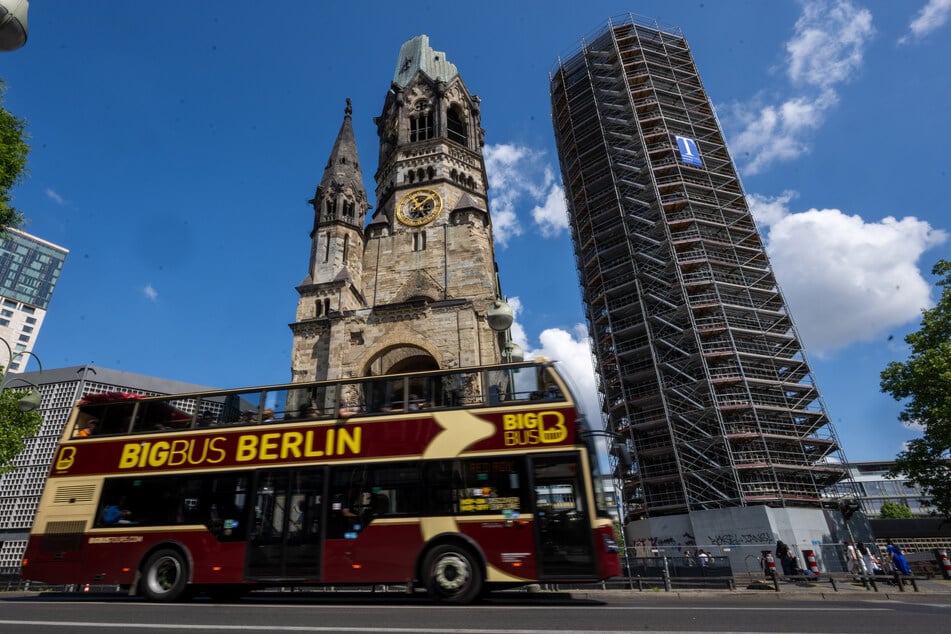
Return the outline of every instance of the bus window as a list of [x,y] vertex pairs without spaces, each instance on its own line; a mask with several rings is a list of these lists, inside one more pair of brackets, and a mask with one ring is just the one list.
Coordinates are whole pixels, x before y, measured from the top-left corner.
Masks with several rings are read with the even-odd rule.
[[351,382],[338,385],[338,410],[337,415],[341,418],[346,418],[366,411],[366,402],[363,382]]
[[327,530],[327,539],[355,539],[365,526],[372,513],[372,494],[366,479],[366,470],[364,466],[351,468],[343,468],[333,471],[329,492],[330,498],[330,518]]
[[147,401],[140,403],[132,429],[133,432],[144,433],[167,430],[186,429],[192,426],[193,414],[196,410],[198,398],[170,398],[168,399]]
[[473,372],[458,372],[444,375],[439,378],[439,385],[432,388],[434,407],[450,407],[477,406],[483,404],[480,375]]

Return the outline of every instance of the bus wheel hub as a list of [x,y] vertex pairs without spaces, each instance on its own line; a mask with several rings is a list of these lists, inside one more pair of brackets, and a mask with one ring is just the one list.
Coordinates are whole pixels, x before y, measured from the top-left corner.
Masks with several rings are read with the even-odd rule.
[[441,558],[437,563],[434,570],[435,580],[439,587],[448,590],[455,590],[465,585],[468,581],[471,575],[467,562],[461,557],[455,555],[451,555]]

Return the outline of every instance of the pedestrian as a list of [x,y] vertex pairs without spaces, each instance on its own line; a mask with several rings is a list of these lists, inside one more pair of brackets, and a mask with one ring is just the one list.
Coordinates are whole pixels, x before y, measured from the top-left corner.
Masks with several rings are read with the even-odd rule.
[[903,575],[911,575],[911,571],[907,562],[904,556],[903,549],[899,546],[894,544],[892,540],[888,538],[886,549],[890,556],[895,569]]
[[690,549],[686,549],[683,554],[685,563],[686,566],[691,567],[694,565],[692,553]]
[[874,565],[872,551],[863,543],[861,542],[857,544],[857,549],[861,558],[861,562],[864,566],[864,573],[868,575],[874,574]]
[[858,556],[857,552],[853,544],[849,541],[844,541],[844,545],[846,550],[846,564],[848,572],[853,575],[859,574],[860,570]]
[[704,568],[708,566],[710,554],[703,550],[698,549],[698,554],[697,556],[701,567]]
[[776,547],[776,558],[780,561],[784,577],[785,576],[789,576],[793,574],[792,569],[792,558],[793,556],[789,547],[782,540],[778,540]]

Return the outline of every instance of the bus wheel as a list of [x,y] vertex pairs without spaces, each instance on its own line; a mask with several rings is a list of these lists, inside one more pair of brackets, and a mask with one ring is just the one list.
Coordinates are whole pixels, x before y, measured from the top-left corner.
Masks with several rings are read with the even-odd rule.
[[466,549],[455,545],[444,544],[434,547],[427,557],[425,567],[427,578],[427,586],[432,597],[437,600],[462,604],[470,603],[478,597],[482,589],[482,574],[481,569],[472,554]]
[[142,592],[149,600],[167,602],[174,601],[185,596],[188,576],[187,564],[183,556],[179,551],[171,549],[158,550],[150,556],[143,569],[142,586]]

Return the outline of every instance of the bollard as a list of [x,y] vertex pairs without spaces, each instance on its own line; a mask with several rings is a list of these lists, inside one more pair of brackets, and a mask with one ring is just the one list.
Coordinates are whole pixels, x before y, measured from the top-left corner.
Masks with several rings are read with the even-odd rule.
[[805,559],[807,565],[807,569],[811,571],[817,578],[820,576],[820,570],[816,558],[814,550],[803,550],[803,555]]
[[905,592],[904,584],[904,580],[903,580],[900,572],[896,570],[894,573],[894,581],[897,586],[901,592]]

